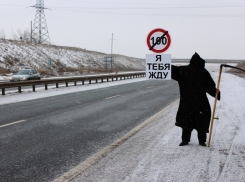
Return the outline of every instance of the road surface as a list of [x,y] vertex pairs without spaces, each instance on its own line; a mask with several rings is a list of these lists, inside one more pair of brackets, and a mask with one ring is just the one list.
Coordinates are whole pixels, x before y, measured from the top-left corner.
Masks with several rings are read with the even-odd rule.
[[139,82],[98,89],[85,91],[16,103],[3,105],[0,106],[0,143],[1,147],[0,154],[0,181],[26,181],[24,182],[33,181],[38,182],[51,181],[57,178],[94,154],[110,144],[141,123],[174,101],[179,98],[179,94],[177,82],[173,81],[143,81]]

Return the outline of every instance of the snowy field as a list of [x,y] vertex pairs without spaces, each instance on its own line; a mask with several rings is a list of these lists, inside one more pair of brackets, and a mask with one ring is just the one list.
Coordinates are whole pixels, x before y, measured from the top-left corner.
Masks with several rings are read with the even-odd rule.
[[[245,104],[245,96],[244,92],[245,88],[245,80],[239,77],[230,74],[222,73],[221,86],[221,101],[217,104],[216,116],[220,119],[215,121],[213,134],[211,143],[211,147],[205,147],[199,146],[195,130],[193,131],[191,141],[188,146],[178,147],[181,140],[181,129],[174,125],[178,105],[175,105],[142,130],[94,165],[72,180],[75,181],[95,181],[102,182],[115,181],[140,182],[171,181],[195,182],[199,181],[204,182],[208,181],[229,182],[245,182]],[[0,105],[51,96],[111,86],[146,80],[145,78],[138,78],[134,79],[80,86],[66,87],[57,89],[39,90],[35,93],[27,91],[21,93],[14,93],[4,96],[0,95]],[[217,81],[218,73],[211,72],[216,83]],[[211,106],[213,106],[214,99],[209,97]]]

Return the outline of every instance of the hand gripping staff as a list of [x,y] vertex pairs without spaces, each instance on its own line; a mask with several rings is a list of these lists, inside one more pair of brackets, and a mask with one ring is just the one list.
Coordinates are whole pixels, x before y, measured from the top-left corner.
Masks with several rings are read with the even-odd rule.
[[[212,116],[211,121],[210,129],[209,134],[208,147],[210,147],[211,135],[212,137],[213,124],[215,113],[217,101],[218,93],[216,92],[214,104]],[[219,76],[218,80],[217,89],[219,89],[221,77],[222,69],[222,67],[229,67],[235,69],[237,69],[241,71],[245,72],[245,70],[244,70],[240,68],[224,64],[221,64],[220,67]]]

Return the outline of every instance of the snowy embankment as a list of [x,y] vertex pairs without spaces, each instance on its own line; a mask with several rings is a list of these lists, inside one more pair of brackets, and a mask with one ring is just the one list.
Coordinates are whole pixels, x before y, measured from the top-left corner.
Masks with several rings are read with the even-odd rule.
[[[245,96],[244,92],[245,88],[245,80],[230,74],[222,74],[221,88],[222,96],[221,100],[218,104],[216,113],[219,120],[215,121],[211,143],[211,147],[203,147],[198,144],[197,135],[196,131],[193,131],[191,141],[189,145],[180,147],[179,144],[181,141],[181,128],[174,126],[178,105],[176,105],[160,116],[153,122],[97,163],[89,168],[71,181],[96,181],[101,182],[114,181],[141,182],[170,181],[197,182],[201,181],[206,182],[206,181],[215,182],[245,181],[245,139],[244,135],[245,131]],[[212,106],[215,100],[209,96],[210,103]],[[217,79],[217,72],[215,76],[215,82]]]
[[[26,67],[30,67],[38,70],[44,74],[50,74],[55,76],[59,76],[63,72],[75,71],[79,71],[81,73],[88,73],[90,69],[92,71],[96,70],[101,71],[105,69],[104,57],[109,57],[112,55],[99,52],[85,50],[80,48],[59,46],[51,45],[33,44],[29,44],[24,42],[13,41],[9,40],[0,40],[0,71],[3,70],[17,71]],[[120,70],[145,70],[145,61],[142,59],[129,57],[115,54],[114,56],[113,70],[117,69]],[[50,58],[52,61],[52,66],[47,65]]]

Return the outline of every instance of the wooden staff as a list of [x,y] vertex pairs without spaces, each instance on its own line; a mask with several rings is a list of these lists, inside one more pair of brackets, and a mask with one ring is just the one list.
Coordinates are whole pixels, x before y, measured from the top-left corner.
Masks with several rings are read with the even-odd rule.
[[[208,147],[210,147],[211,135],[212,137],[213,122],[215,113],[217,100],[218,94],[216,90],[216,92],[214,104],[212,117],[211,121],[210,130],[209,134]],[[245,72],[245,70],[244,70],[240,68],[224,64],[221,64],[220,67],[220,69],[218,81],[217,89],[219,89],[221,77],[222,69],[222,67],[228,67],[239,70]]]
[[[210,129],[209,134],[208,147],[210,147],[211,135],[212,137],[213,124],[215,113],[217,101],[218,94],[216,89],[216,91],[214,104],[213,111],[211,121]],[[223,65],[220,65],[219,77],[218,80],[217,89],[219,89],[221,77],[222,69]]]

